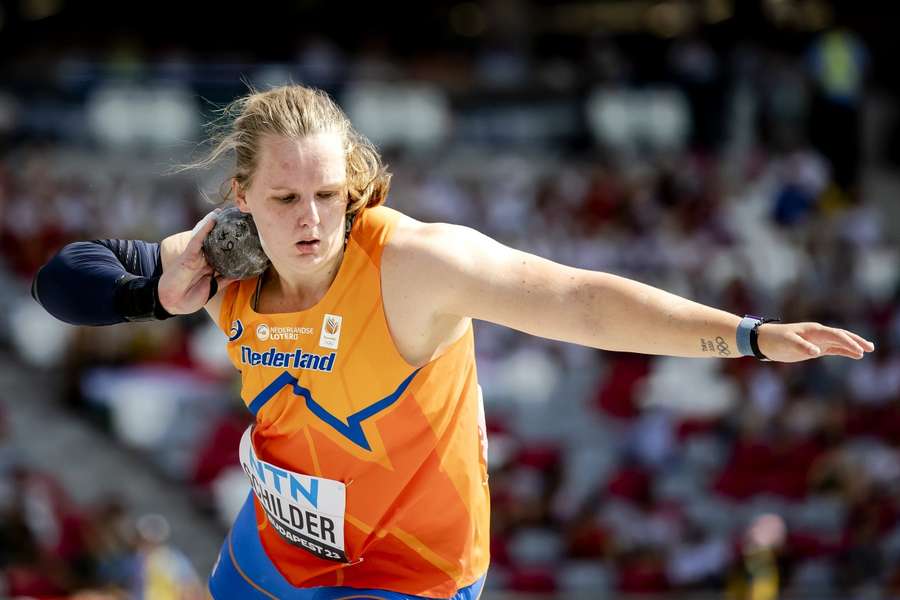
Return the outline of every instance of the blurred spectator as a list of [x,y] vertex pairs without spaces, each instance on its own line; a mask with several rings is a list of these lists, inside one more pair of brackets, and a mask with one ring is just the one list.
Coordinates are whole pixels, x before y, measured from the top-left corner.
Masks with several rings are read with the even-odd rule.
[[746,530],[744,539],[740,543],[741,550],[740,559],[729,581],[727,596],[730,600],[775,600],[779,597],[782,582],[779,574],[778,555],[786,537],[786,527],[782,517],[772,514],[764,514],[755,519]]
[[140,600],[198,600],[205,597],[206,593],[190,563],[180,551],[166,544],[170,531],[167,521],[161,515],[150,514],[139,517],[136,524],[137,540],[135,573],[130,585],[131,597]]
[[861,144],[861,119],[860,114],[870,57],[864,41],[855,33],[844,27],[834,27],[816,38],[809,50],[807,61],[811,77],[816,85],[810,129],[814,143],[830,161],[834,170],[835,183],[846,193],[854,193],[859,182],[858,178]]

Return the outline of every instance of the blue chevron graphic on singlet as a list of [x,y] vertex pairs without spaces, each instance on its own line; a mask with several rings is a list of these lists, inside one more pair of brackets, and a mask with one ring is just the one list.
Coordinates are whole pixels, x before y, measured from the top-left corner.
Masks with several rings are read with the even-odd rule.
[[255,415],[273,397],[281,390],[286,387],[291,386],[294,394],[304,398],[307,408],[318,418],[355,444],[368,451],[372,451],[370,445],[362,428],[362,422],[367,419],[386,409],[398,400],[420,369],[415,369],[398,387],[394,392],[363,409],[347,417],[346,423],[332,414],[312,397],[310,390],[300,385],[297,378],[285,371],[277,377],[253,399],[248,408]]

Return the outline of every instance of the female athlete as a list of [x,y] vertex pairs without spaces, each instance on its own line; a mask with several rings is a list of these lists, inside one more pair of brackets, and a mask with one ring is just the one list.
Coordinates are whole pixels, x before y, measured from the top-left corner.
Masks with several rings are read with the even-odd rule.
[[225,279],[208,264],[201,245],[215,224],[215,210],[191,232],[179,233],[156,243],[112,239],[70,244],[40,270],[34,281],[33,296],[55,316],[72,323],[97,325],[189,314],[204,308],[227,336],[228,352],[242,379],[242,398],[256,418],[240,445],[240,460],[252,489],[224,544],[208,585],[213,598],[351,599],[478,598],[489,564],[489,502],[484,421],[474,355],[472,319],[481,319],[539,336],[609,350],[673,356],[730,358],[749,356],[786,363],[830,355],[860,358],[874,346],[855,333],[810,322],[779,324],[760,318],[730,314],[618,276],[568,267],[507,247],[472,229],[449,224],[420,222],[384,205],[391,178],[371,144],[355,131],[342,111],[322,92],[294,85],[245,96],[232,104],[233,123],[201,166],[233,153],[235,161],[228,195],[240,210],[253,216],[269,265],[261,275],[239,281]]

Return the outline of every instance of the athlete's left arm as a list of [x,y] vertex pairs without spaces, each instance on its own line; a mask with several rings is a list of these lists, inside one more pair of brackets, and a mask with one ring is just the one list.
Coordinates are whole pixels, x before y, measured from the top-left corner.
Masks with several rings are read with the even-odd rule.
[[[688,357],[739,357],[735,335],[741,317],[620,276],[565,266],[506,246],[470,228],[444,224],[420,224],[402,253],[402,269],[412,289],[427,290],[427,300],[433,303],[436,313],[466,316],[503,325],[538,336],[609,350]],[[860,358],[875,347],[856,333],[811,322],[781,324],[768,323],[759,327],[760,352],[775,361],[792,362],[828,355]]]

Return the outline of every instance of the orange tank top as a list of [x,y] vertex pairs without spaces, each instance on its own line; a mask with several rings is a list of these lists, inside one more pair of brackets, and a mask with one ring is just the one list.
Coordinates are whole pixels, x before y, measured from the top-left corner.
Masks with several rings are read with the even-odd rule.
[[489,559],[489,501],[483,407],[476,372],[472,326],[439,357],[418,369],[406,362],[394,345],[383,309],[380,272],[382,252],[401,213],[383,206],[364,210],[355,219],[337,276],[321,301],[310,309],[293,313],[259,314],[251,306],[258,280],[248,278],[226,290],[218,325],[227,333],[229,358],[242,375],[241,397],[257,419],[241,445],[242,464],[253,484],[259,534],[267,554],[287,580],[297,587],[340,586],[381,589],[432,597],[449,597],[477,580],[487,571]]

